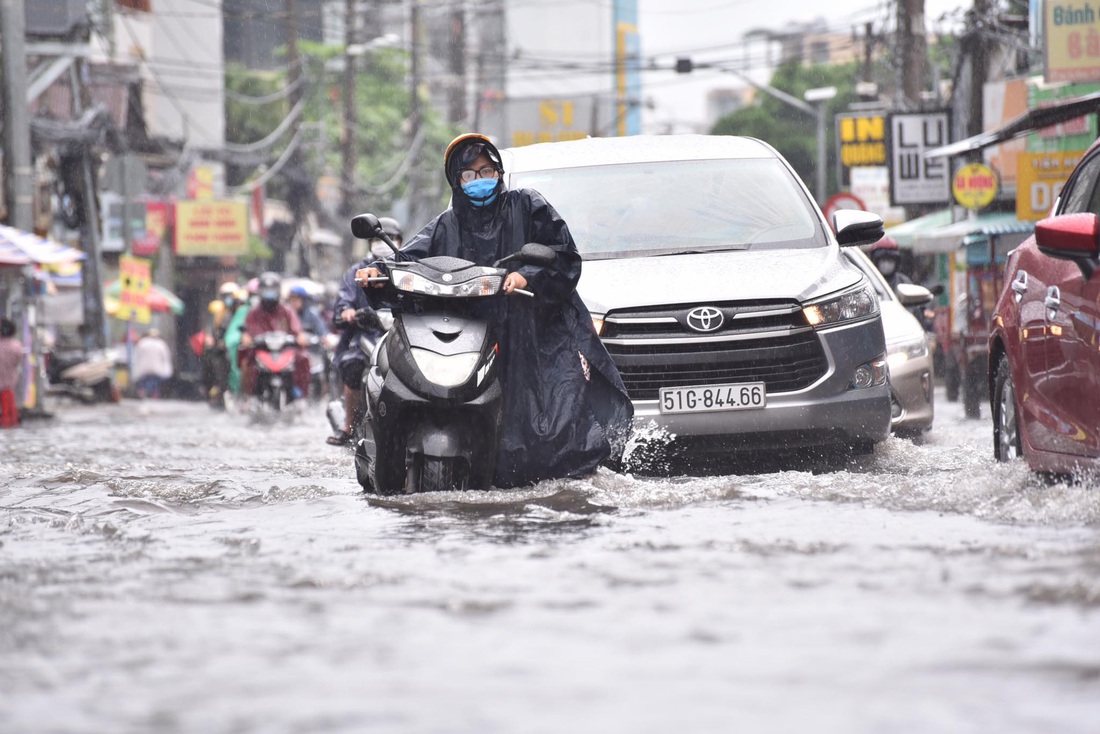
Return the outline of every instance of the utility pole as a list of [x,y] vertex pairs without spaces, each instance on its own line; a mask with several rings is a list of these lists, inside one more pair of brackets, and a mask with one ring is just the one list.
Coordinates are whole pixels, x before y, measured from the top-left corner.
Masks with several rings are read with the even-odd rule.
[[464,3],[460,2],[451,12],[450,23],[450,44],[448,56],[451,86],[449,91],[448,120],[452,123],[460,123],[466,120],[467,116],[466,91],[467,84],[466,77],[466,45],[465,12]]
[[927,55],[924,25],[924,0],[896,0],[897,56],[900,96],[905,104],[897,106],[912,109],[920,107],[924,81]]
[[419,163],[419,154],[414,151],[423,121],[420,100],[421,72],[422,24],[420,0],[412,0],[410,19],[411,60],[410,79],[410,120],[408,141],[409,153],[413,158],[407,192],[408,202],[408,221],[405,225],[413,232],[422,225],[422,176]]
[[972,20],[969,30],[969,43],[965,46],[969,48],[970,70],[970,83],[971,91],[968,108],[966,136],[979,135],[983,130],[983,87],[987,77],[990,45],[984,35],[984,31],[992,11],[989,0],[974,0]]
[[[291,243],[297,242],[299,255],[296,266],[297,275],[309,277],[309,256],[306,244],[302,241],[301,234],[307,202],[309,198],[301,148],[297,147],[292,152],[286,167],[286,175],[288,179],[288,201],[293,217],[294,230]],[[295,109],[302,99],[302,88],[300,82],[302,76],[301,61],[298,50],[298,17],[296,0],[285,0],[288,67],[288,79],[291,89],[288,99],[291,110]],[[301,114],[295,120],[292,126],[294,136],[292,141],[297,137],[301,127]]]
[[[343,126],[341,192],[341,215],[347,218],[353,216],[356,195],[355,178],[355,171],[357,160],[357,141],[356,130],[358,123],[356,104],[356,55],[352,53],[355,37],[357,0],[345,0],[345,45],[343,81]],[[344,228],[344,245],[343,258],[345,262],[351,262],[353,247],[350,231]]]
[[24,0],[0,0],[0,61],[2,65],[2,96],[4,116],[4,134],[3,141],[6,208],[11,226],[29,233],[33,228],[33,173],[31,161],[29,117],[27,107],[27,73],[25,47],[26,22]]
[[[80,149],[84,213],[81,239],[83,243],[86,257],[82,264],[82,284],[84,311],[84,324],[87,330],[86,346],[93,349],[106,349],[106,328],[100,267],[101,263],[100,234],[101,230],[97,202],[97,191],[90,147],[85,144]],[[82,68],[86,62],[83,58],[70,67],[70,86],[74,119],[80,119],[84,111],[84,90],[80,82]]]

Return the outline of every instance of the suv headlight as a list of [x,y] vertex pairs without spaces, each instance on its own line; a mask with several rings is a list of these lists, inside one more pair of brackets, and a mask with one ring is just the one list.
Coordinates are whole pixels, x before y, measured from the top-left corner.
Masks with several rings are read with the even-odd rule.
[[849,321],[857,320],[869,317],[879,313],[879,303],[876,295],[869,286],[864,286],[848,292],[829,300],[805,306],[803,312],[808,323],[813,327],[827,326]]
[[887,345],[887,360],[891,368],[898,368],[909,360],[922,358],[928,356],[928,345],[926,339],[923,335],[919,338],[896,342]]

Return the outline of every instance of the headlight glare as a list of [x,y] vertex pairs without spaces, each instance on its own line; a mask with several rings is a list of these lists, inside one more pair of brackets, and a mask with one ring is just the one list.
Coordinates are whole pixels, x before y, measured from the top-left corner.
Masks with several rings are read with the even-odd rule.
[[887,360],[891,367],[896,369],[910,360],[922,358],[928,356],[928,347],[926,338],[922,335],[919,339],[912,339],[904,341],[900,341],[887,346]]
[[803,310],[807,322],[812,326],[826,326],[869,317],[879,312],[879,306],[877,297],[869,287],[865,286],[856,290],[848,292],[830,300],[806,306]]

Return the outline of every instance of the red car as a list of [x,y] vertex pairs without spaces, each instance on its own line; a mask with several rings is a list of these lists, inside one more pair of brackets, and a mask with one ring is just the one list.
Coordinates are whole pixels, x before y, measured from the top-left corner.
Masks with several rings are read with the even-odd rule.
[[1036,224],[1035,234],[1008,255],[1003,286],[992,319],[989,346],[989,381],[996,457],[1005,462],[1022,456],[1034,471],[1071,474],[1100,469],[1100,216],[1100,142],[1092,146],[1067,182],[1051,217]]

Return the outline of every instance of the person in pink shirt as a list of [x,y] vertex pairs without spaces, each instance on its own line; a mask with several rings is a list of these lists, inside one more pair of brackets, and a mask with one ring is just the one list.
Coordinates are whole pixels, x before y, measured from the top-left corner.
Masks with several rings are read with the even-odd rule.
[[16,403],[14,389],[18,380],[24,352],[22,344],[15,338],[16,328],[14,323],[9,319],[0,317],[0,428],[16,427],[19,423],[18,407]]

